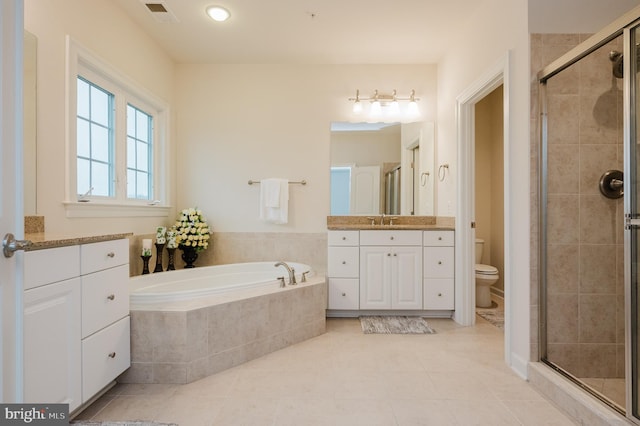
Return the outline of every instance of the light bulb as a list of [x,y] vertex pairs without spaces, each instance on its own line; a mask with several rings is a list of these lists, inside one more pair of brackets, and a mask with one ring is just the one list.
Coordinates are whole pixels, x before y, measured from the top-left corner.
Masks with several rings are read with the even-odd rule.
[[221,22],[226,21],[230,16],[230,12],[226,9],[220,6],[211,6],[206,9],[206,11],[210,18],[216,21]]
[[391,115],[395,115],[399,114],[400,111],[398,101],[394,99],[390,104],[389,108],[389,112]]
[[419,111],[418,106],[416,101],[410,101],[408,105],[408,108],[407,113],[412,116],[416,116],[419,115]]
[[360,101],[358,100],[356,100],[353,105],[353,112],[357,114],[361,113],[362,111],[362,105]]
[[378,116],[382,114],[382,110],[380,101],[376,100],[371,103],[371,111],[370,111],[372,116]]

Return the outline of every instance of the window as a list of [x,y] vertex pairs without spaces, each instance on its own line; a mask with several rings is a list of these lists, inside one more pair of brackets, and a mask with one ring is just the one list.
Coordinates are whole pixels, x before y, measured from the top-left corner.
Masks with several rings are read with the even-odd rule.
[[67,53],[68,64],[67,87],[68,96],[67,111],[69,129],[67,142],[69,155],[67,165],[68,185],[65,205],[68,217],[149,216],[167,216],[169,208],[167,204],[166,125],[168,105],[68,38]]

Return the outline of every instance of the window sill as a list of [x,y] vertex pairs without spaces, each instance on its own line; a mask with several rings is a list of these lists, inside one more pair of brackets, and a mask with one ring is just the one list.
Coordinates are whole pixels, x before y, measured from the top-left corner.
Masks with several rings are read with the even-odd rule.
[[63,202],[66,212],[66,217],[70,218],[111,217],[168,217],[171,206],[131,204],[102,203],[94,201],[88,202]]

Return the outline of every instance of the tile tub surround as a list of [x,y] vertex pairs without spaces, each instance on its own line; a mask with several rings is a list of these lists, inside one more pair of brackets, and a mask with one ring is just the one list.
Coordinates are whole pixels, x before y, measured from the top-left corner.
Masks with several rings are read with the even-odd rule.
[[[149,383],[182,384],[189,383],[324,333],[326,321],[325,316],[327,293],[325,279],[318,275],[308,283],[269,291],[265,294],[230,300],[229,296],[206,298],[200,301],[180,305],[185,309],[165,310],[142,310],[132,305],[131,318],[131,368],[118,378],[119,383]],[[256,294],[252,292],[238,292],[238,297],[248,294]]]

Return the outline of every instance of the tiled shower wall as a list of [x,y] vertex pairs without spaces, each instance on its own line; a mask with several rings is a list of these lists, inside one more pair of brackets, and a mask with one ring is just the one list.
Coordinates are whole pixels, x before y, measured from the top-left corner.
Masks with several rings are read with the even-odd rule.
[[[547,242],[548,322],[547,326],[548,358],[578,377],[624,377],[624,324],[622,199],[612,200],[601,195],[598,188],[599,177],[608,169],[623,170],[622,132],[622,81],[613,77],[609,51],[622,49],[622,43],[618,38],[549,80],[547,89],[548,99],[548,171]],[[532,93],[531,118],[531,240],[532,360],[538,360],[539,257],[538,253],[539,123],[537,72],[545,66],[586,39],[588,35],[564,34],[541,35],[535,33],[531,38]]]

